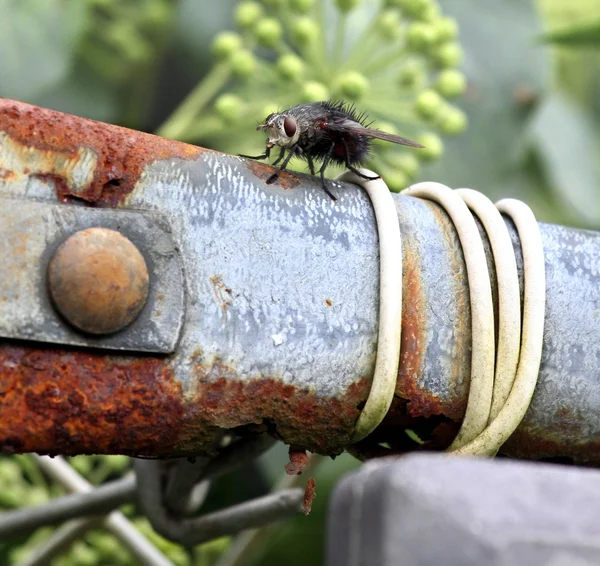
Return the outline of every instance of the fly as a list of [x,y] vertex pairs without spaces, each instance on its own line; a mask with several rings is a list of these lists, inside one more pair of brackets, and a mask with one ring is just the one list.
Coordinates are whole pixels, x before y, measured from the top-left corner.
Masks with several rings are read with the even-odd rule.
[[280,153],[272,166],[281,163],[275,172],[266,180],[267,184],[274,183],[293,157],[297,156],[306,160],[311,174],[315,176],[315,160],[321,163],[319,170],[322,187],[332,200],[338,200],[327,187],[324,174],[327,167],[332,163],[343,165],[363,179],[374,180],[380,178],[365,175],[358,171],[357,167],[363,165],[370,153],[372,138],[379,139],[402,145],[418,148],[424,148],[421,144],[393,134],[370,128],[364,113],[359,114],[353,106],[341,101],[337,102],[325,101],[297,105],[281,112],[269,114],[264,123],[258,126],[256,130],[265,130],[268,136],[265,152],[257,156],[240,155],[252,159],[269,159],[272,147],[280,147]]

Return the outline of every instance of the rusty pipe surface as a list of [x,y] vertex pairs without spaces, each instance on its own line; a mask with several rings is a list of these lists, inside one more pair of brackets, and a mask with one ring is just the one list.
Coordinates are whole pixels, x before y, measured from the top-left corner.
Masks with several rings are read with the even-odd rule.
[[[184,310],[172,353],[117,352],[120,332],[105,342],[84,336],[83,342],[36,342],[36,335],[17,340],[6,328],[0,342],[0,445],[4,451],[69,454],[110,453],[163,457],[209,453],[223,429],[270,433],[292,445],[324,454],[337,454],[348,442],[370,386],[377,343],[378,281],[378,242],[373,212],[367,196],[358,187],[337,183],[335,204],[320,190],[318,179],[286,172],[275,186],[265,184],[272,167],[181,143],[8,100],[0,100],[0,197],[10,197],[15,215],[24,201],[69,208],[70,218],[89,208],[144,213],[165,225],[177,248],[161,254],[180,253],[185,291]],[[404,271],[403,276],[404,306],[401,363],[395,401],[380,428],[357,448],[368,457],[384,450],[437,449],[450,444],[466,408],[470,357],[470,318],[465,266],[454,228],[443,211],[431,202],[395,195],[403,236]],[[542,369],[534,399],[523,423],[505,446],[506,454],[529,458],[565,458],[594,464],[600,462],[600,384],[597,378],[600,364],[600,233],[540,224],[546,255],[547,279],[547,317]],[[0,265],[0,281],[17,283],[25,261]],[[25,232],[13,235],[11,253],[27,259],[31,236]],[[411,427],[426,443],[418,445],[403,431]],[[0,303],[15,300],[0,284]],[[152,234],[143,243],[136,232],[140,249],[154,246]],[[115,225],[128,232],[125,215]],[[71,224],[62,222],[61,233],[68,234]],[[507,221],[517,249],[515,228]]]

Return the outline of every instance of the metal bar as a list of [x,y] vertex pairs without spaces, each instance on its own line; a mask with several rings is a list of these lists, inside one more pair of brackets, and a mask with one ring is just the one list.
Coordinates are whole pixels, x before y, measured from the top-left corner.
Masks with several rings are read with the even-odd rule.
[[[252,566],[258,562],[265,547],[277,536],[277,532],[286,523],[276,523],[253,529],[243,531],[234,538],[227,550],[218,560],[215,566]],[[324,459],[316,455],[312,455],[302,475],[283,474],[273,489],[274,492],[304,485],[306,479],[314,473]]]
[[186,459],[180,459],[173,462],[166,462],[170,467],[165,490],[164,500],[171,511],[176,515],[189,515],[195,513],[203,502],[209,490],[209,484],[207,480],[211,480],[230,472],[257,458],[264,452],[273,446],[275,440],[265,435],[260,435],[247,438],[232,440],[230,444],[219,450],[217,458],[196,458],[193,463]]
[[135,460],[134,465],[137,474],[138,498],[140,507],[156,531],[164,537],[185,546],[192,546],[220,537],[288,518],[303,511],[305,490],[299,488],[282,490],[217,511],[192,518],[174,518],[164,504],[161,494],[161,473],[160,462],[152,460]]
[[[167,457],[207,453],[224,428],[246,427],[249,432],[268,431],[287,443],[323,454],[339,453],[349,441],[372,377],[377,338],[378,278],[378,240],[370,201],[357,186],[336,184],[339,201],[333,204],[312,177],[287,172],[275,186],[264,182],[273,170],[265,165],[11,101],[0,104],[0,195],[40,202],[140,210],[160,215],[171,229],[184,263],[186,300],[184,327],[175,353],[169,356],[121,355],[7,340],[0,343],[0,445],[4,450],[55,453],[113,453]],[[396,398],[385,422],[356,449],[366,456],[381,453],[380,442],[396,451],[420,448],[402,430],[410,427],[422,437],[426,450],[447,447],[463,415],[468,391],[470,322],[465,266],[454,228],[437,205],[405,196],[394,196],[404,238],[402,351]],[[547,321],[540,382],[527,417],[505,447],[506,454],[528,458],[564,458],[583,463],[600,463],[600,314],[600,233],[541,224],[547,271]],[[507,220],[514,241],[515,229]]]
[[122,479],[102,485],[86,493],[73,494],[52,500],[51,502],[33,507],[26,507],[0,514],[0,539],[4,540],[18,533],[34,530],[41,526],[55,524],[82,516],[93,515],[103,515],[126,503],[134,501],[136,492],[136,483],[134,475],[129,475]]
[[102,524],[102,519],[95,517],[85,517],[67,522],[55,531],[52,536],[36,547],[17,566],[45,566],[52,563],[52,560],[66,550],[87,531]]
[[[133,555],[141,563],[150,566],[173,566],[171,561],[143,536],[121,512],[113,511],[105,519],[103,524]],[[51,458],[44,456],[37,456],[38,461],[43,470],[54,479],[68,489],[78,493],[85,493],[93,489],[91,485],[61,458]],[[72,528],[81,534],[77,527],[84,529],[85,525],[80,523]],[[95,523],[91,519],[87,526],[92,527]],[[48,545],[49,550],[54,545]]]
[[[124,478],[95,487],[89,491],[71,494],[57,498],[46,504],[9,511],[0,514],[0,540],[6,539],[22,532],[32,531],[42,526],[54,524],[83,516],[104,515],[125,504],[135,501],[137,490],[135,475],[129,474]],[[274,440],[263,435],[236,441],[222,450],[216,459],[209,461],[205,459],[192,463],[185,459],[167,462],[169,469],[168,480],[164,498],[170,509],[176,515],[190,514],[196,511],[205,499],[208,489],[208,479],[214,479],[239,467],[258,456],[274,444]],[[83,489],[84,485],[73,475],[72,482],[66,487]],[[58,477],[54,467],[46,470],[57,480],[62,477],[61,483],[65,481],[62,471]]]

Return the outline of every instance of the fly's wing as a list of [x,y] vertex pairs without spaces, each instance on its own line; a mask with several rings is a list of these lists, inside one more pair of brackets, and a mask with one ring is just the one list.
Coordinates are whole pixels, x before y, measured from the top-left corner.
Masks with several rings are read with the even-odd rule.
[[402,137],[379,130],[366,127],[353,120],[346,119],[339,125],[344,129],[358,135],[362,135],[367,137],[379,139],[393,143],[418,148],[424,148],[424,146],[418,143]]
[[424,146],[418,143],[402,137],[382,131],[374,129],[362,127],[363,126],[352,126],[352,131],[358,134],[402,145],[418,148],[424,148]]

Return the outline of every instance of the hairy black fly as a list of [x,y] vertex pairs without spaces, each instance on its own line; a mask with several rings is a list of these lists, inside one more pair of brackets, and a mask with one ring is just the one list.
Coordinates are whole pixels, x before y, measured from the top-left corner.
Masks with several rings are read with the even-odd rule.
[[275,182],[293,156],[304,158],[308,164],[311,174],[315,174],[315,161],[321,161],[319,172],[324,191],[336,202],[337,199],[326,186],[324,172],[331,162],[343,165],[364,179],[372,180],[380,177],[369,177],[359,172],[356,167],[362,165],[368,157],[371,147],[371,139],[376,138],[394,143],[419,148],[423,148],[420,144],[401,137],[368,127],[365,114],[359,114],[354,107],[342,101],[338,102],[325,101],[298,105],[281,112],[269,114],[264,123],[258,126],[257,130],[266,130],[268,137],[265,152],[258,156],[241,156],[253,159],[268,159],[273,146],[279,146],[280,152],[273,165],[281,163],[276,172],[267,179],[268,184]]

